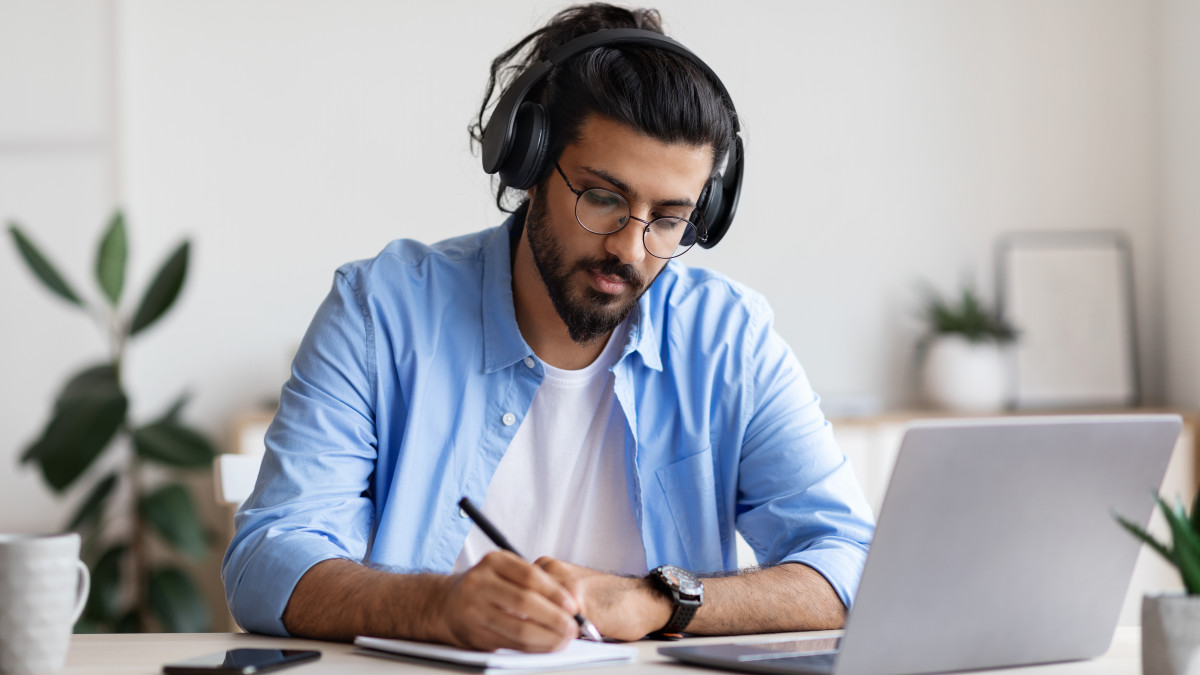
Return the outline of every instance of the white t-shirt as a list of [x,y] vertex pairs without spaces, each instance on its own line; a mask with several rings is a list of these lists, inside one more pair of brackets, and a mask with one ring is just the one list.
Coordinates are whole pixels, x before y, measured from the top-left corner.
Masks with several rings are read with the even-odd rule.
[[[614,394],[614,377],[610,369],[619,357],[627,332],[627,322],[616,329],[599,358],[581,370],[562,370],[543,363],[546,373],[527,414],[493,476],[482,509],[521,554],[532,560],[544,555],[607,572],[643,576],[647,571],[645,554],[629,496],[625,457],[626,421]],[[469,534],[453,569],[456,573],[468,569],[496,547],[476,526]]]

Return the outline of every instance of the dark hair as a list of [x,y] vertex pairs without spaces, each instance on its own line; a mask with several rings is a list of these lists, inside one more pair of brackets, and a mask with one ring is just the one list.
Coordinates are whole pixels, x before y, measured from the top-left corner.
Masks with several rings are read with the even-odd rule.
[[[617,121],[663,142],[712,146],[714,169],[730,150],[736,131],[733,106],[721,95],[721,88],[687,57],[650,46],[621,45],[591,49],[559,64],[527,98],[545,106],[549,121],[549,158],[557,161],[566,146],[578,139],[582,124],[589,115],[595,114]],[[490,105],[527,67],[546,58],[553,49],[577,37],[606,28],[638,28],[663,33],[660,14],[655,9],[627,9],[603,3],[573,6],[556,13],[547,24],[531,33],[492,61],[487,88],[476,119],[469,127],[473,148],[479,149]],[[510,208],[505,204],[509,187],[496,177],[495,184],[497,206],[504,211],[513,211],[523,199]],[[547,174],[554,163],[547,161]]]

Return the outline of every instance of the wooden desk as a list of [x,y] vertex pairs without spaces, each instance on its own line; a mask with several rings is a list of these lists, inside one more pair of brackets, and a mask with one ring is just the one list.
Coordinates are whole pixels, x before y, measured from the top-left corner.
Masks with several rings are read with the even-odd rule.
[[[399,673],[452,673],[457,671],[431,666],[427,667],[354,654],[352,645],[308,640],[275,638],[246,634],[213,633],[209,634],[114,634],[73,636],[63,675],[159,675],[163,663],[239,647],[315,649],[322,651],[321,660],[280,671],[300,675],[341,675],[345,673],[391,675]],[[1123,627],[1118,629],[1108,653],[1100,659],[1006,670],[1002,672],[1023,675],[1141,675],[1140,630],[1134,627]],[[577,674],[661,673],[679,675],[685,672],[714,674],[719,671],[681,666],[657,655],[657,648],[667,643],[652,641],[633,643],[639,650],[638,662],[631,665],[569,670]],[[695,638],[688,642],[729,641],[733,637]]]

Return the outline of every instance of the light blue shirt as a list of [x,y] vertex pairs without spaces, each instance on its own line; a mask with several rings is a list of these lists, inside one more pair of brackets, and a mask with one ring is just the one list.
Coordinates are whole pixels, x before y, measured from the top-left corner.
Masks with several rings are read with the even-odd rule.
[[[281,617],[298,579],[317,562],[341,557],[404,572],[450,572],[472,524],[456,506],[463,495],[483,504],[492,475],[527,412],[544,374],[544,366],[523,339],[514,315],[510,253],[515,219],[504,226],[429,246],[406,240],[392,242],[376,258],[343,265],[303,340],[266,439],[267,450],[255,490],[234,519],[237,531],[221,567],[228,602],[236,622],[249,631],[287,635]],[[622,353],[613,368],[615,397],[627,422],[625,448],[628,492],[649,568],[672,563],[702,573],[736,570],[735,527],[763,563],[800,562],[822,573],[849,608],[859,580],[874,525],[870,510],[797,359],[772,327],[772,313],[762,296],[720,275],[672,261],[637,303]]]

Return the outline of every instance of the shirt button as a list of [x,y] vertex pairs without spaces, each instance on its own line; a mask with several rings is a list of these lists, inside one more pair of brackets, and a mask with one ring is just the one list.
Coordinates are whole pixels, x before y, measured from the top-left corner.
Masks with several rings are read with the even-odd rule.
[[502,423],[506,426],[512,426],[516,421],[516,416],[512,413],[505,413],[502,418]]
[[531,357],[528,356],[524,358],[524,363],[527,367],[532,369],[535,365],[535,360]]
[[460,506],[458,510],[458,515],[462,518],[469,518],[469,516],[461,506]]

